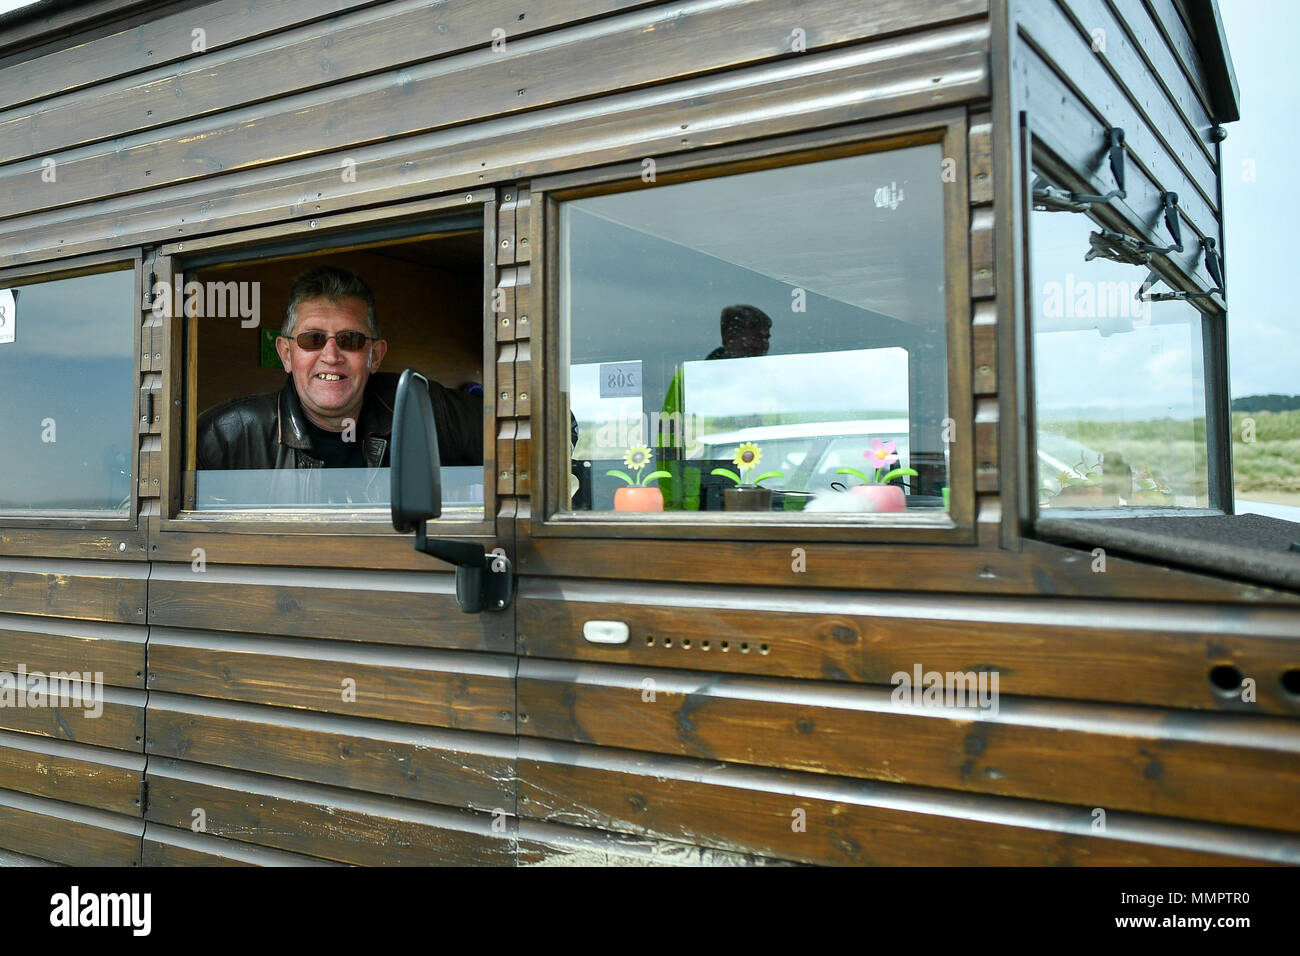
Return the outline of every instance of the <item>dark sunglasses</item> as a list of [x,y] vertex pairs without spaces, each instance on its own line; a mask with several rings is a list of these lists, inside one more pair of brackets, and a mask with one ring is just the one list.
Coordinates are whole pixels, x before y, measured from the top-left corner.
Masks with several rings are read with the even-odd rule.
[[328,339],[334,338],[339,348],[344,351],[353,352],[358,351],[365,347],[367,342],[377,340],[359,331],[351,330],[342,331],[332,336],[320,330],[303,331],[294,338],[299,347],[307,351],[316,351],[324,348]]

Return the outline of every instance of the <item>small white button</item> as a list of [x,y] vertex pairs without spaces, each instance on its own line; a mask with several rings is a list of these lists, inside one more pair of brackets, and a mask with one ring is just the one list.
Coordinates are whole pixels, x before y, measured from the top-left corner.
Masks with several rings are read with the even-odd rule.
[[586,621],[583,626],[583,633],[586,640],[593,643],[610,644],[620,644],[627,643],[629,636],[629,628],[625,623],[614,621]]

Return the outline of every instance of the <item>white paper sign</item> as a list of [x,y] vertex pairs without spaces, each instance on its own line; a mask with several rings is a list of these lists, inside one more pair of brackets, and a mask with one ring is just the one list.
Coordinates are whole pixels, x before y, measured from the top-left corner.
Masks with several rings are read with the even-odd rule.
[[16,305],[15,294],[11,289],[0,290],[0,344],[13,343],[15,339],[16,315]]
[[638,360],[624,363],[602,363],[599,368],[599,394],[600,398],[619,397],[638,397],[642,395],[642,362]]

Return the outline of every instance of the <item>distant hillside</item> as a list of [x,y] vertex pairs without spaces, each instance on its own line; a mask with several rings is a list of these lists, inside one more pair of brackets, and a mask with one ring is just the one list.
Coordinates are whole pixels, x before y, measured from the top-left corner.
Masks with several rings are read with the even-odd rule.
[[1296,410],[1300,410],[1300,395],[1267,394],[1269,395],[1258,395],[1236,398],[1231,401],[1231,411],[1236,412],[1261,412],[1265,411],[1276,412]]

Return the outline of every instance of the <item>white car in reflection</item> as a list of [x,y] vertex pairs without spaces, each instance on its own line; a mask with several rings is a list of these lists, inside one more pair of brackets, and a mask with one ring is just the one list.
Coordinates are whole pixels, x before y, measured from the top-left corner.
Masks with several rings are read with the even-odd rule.
[[850,485],[859,483],[856,478],[837,474],[839,468],[852,467],[865,472],[868,464],[862,453],[870,447],[872,438],[895,442],[899,461],[893,467],[909,467],[909,421],[905,418],[890,418],[758,426],[700,436],[701,450],[691,449],[691,457],[712,460],[732,459],[741,443],[752,442],[760,447],[762,457],[757,472],[780,471],[786,477],[764,480],[763,485],[774,490],[806,491],[817,494],[831,491],[832,481]]

